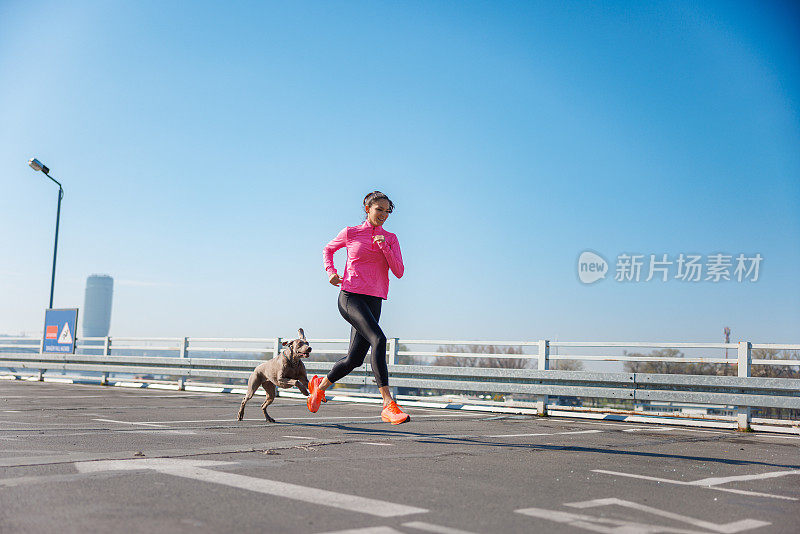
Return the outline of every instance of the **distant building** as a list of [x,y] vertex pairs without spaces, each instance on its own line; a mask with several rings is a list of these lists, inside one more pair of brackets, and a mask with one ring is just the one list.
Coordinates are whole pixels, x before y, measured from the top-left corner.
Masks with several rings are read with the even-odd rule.
[[82,312],[82,329],[84,338],[95,337],[105,337],[109,335],[113,292],[113,280],[112,276],[95,274],[87,277],[84,306]]

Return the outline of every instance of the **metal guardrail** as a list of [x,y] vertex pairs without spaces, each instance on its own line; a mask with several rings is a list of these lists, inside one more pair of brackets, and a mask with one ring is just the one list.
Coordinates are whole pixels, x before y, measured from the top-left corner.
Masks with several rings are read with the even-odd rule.
[[[800,360],[752,360],[752,349],[798,351],[800,344],[791,345],[739,343],[552,342],[545,340],[530,342],[496,341],[407,340],[391,338],[388,344],[389,368],[392,386],[448,391],[526,395],[535,396],[533,404],[539,414],[547,414],[549,396],[587,397],[650,402],[668,402],[735,406],[738,428],[748,430],[752,421],[751,408],[777,408],[800,409],[800,379],[751,377],[753,365],[800,366]],[[281,338],[114,338],[83,338],[76,354],[41,354],[34,338],[0,338],[0,368],[38,372],[40,381],[45,370],[101,373],[105,384],[110,373],[176,377],[182,390],[187,378],[246,380],[259,359],[269,358],[281,352]],[[693,375],[553,370],[550,362],[565,359],[603,361],[656,361],[680,363],[707,363],[737,365],[737,376]],[[657,358],[641,355],[558,355],[550,352],[560,347],[600,348],[676,348],[710,350],[736,350],[736,358]],[[399,357],[411,357],[424,360],[439,357],[514,359],[530,360],[530,368],[523,369],[429,365],[401,365],[397,363]],[[400,350],[415,345],[458,346],[480,345],[528,347],[536,353],[512,354]],[[341,380],[340,384],[371,385],[372,371],[366,364]],[[309,373],[323,374],[330,370],[332,363],[316,361],[305,360]],[[310,339],[310,344],[347,345],[347,339]],[[192,356],[248,354],[255,357],[247,359]],[[341,355],[344,349],[323,348],[313,354]]]

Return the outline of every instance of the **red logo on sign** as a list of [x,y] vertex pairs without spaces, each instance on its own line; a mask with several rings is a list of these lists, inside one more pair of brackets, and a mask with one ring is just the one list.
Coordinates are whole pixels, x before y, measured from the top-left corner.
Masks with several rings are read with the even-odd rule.
[[46,339],[57,339],[58,335],[58,328],[57,324],[52,326],[47,326],[46,329]]

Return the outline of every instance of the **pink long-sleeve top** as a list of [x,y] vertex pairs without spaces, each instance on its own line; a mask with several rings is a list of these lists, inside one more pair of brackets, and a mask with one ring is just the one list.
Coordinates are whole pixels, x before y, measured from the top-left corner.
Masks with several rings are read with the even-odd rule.
[[[347,250],[347,259],[341,289],[350,292],[387,298],[389,281],[388,273],[390,269],[398,279],[405,273],[399,243],[395,234],[384,230],[382,226],[374,226],[366,219],[362,225],[345,228],[331,241],[324,247],[323,256],[325,269],[329,275],[337,273],[333,263],[333,254],[344,246]],[[373,239],[377,235],[384,235],[385,242],[375,243]]]

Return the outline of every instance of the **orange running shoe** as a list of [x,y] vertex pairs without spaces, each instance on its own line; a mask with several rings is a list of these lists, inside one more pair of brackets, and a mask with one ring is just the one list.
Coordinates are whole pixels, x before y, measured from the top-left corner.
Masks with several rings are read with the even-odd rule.
[[323,381],[319,376],[315,375],[309,382],[309,395],[307,398],[307,406],[310,412],[314,413],[318,411],[319,407],[322,402],[327,402],[324,391],[319,389],[319,384]]
[[392,424],[400,424],[408,420],[409,416],[400,409],[394,400],[384,407],[381,413],[382,421],[389,422]]

